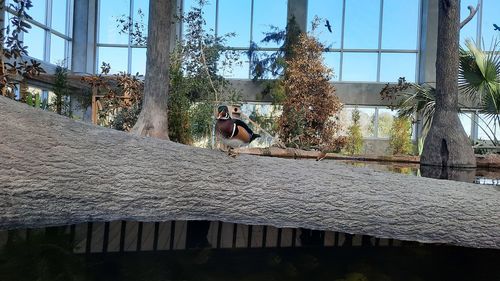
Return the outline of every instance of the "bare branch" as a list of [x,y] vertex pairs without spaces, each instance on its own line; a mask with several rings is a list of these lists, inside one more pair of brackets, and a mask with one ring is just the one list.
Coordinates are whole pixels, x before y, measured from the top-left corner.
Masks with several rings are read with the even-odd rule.
[[479,9],[480,5],[478,2],[476,9],[471,5],[468,6],[469,12],[470,12],[468,17],[463,21],[460,24],[460,29],[462,29],[475,15]]

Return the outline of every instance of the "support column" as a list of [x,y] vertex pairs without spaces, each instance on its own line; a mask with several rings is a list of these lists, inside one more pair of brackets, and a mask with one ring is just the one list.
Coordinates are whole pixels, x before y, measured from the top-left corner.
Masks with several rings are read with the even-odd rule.
[[96,46],[95,48],[96,36],[96,5],[97,0],[74,0],[73,25],[72,57],[72,71],[77,72],[94,73],[95,69],[95,54]]
[[[421,84],[427,83],[435,87],[436,75],[437,41],[438,19],[438,0],[422,0],[421,6],[420,39],[419,68],[418,83]],[[423,132],[423,118],[420,114],[417,118],[416,131],[416,137],[417,143]]]
[[308,0],[288,0],[288,14],[287,16],[288,20],[289,20],[294,17],[298,26],[299,26],[302,31],[306,32],[307,30],[307,25],[308,21],[307,16]]
[[438,0],[422,0],[422,11],[420,29],[420,49],[419,72],[419,84],[428,83],[435,86],[436,78],[436,64],[438,23]]

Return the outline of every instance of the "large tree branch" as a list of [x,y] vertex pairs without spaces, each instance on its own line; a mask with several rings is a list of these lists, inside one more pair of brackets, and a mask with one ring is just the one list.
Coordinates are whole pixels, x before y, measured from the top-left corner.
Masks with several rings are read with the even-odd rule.
[[0,97],[0,208],[0,229],[25,228],[78,223],[89,221],[108,221],[124,219],[146,221],[187,220],[219,220],[239,223],[273,225],[279,227],[300,227],[344,232],[405,240],[448,243],[462,246],[500,248],[500,191],[494,187],[378,172],[367,169],[351,167],[332,161],[295,160],[241,155],[233,159],[218,151],[191,147],[157,139],[140,137],[75,121]]
[[480,6],[480,3],[478,3],[476,8],[475,8],[471,5],[468,6],[469,14],[467,18],[463,20],[460,24],[460,29],[461,29],[474,17],[478,10]]

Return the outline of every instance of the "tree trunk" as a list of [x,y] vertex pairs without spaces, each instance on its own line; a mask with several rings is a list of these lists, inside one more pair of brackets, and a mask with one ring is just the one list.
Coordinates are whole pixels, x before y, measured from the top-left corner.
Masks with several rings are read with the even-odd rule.
[[172,14],[174,6],[173,0],[151,0],[149,6],[148,40],[144,95],[142,110],[132,131],[136,134],[144,136],[148,136],[163,139],[168,139],[168,109],[167,107],[169,82],[170,48],[170,39],[172,20]]
[[219,151],[197,148],[162,140],[141,137],[76,121],[0,97],[0,198],[0,229],[7,229],[64,225],[92,221],[134,220],[145,221],[190,220],[218,220],[237,223],[326,230],[403,240],[448,243],[462,246],[500,248],[500,193],[493,187],[380,172],[349,166],[332,161],[297,160],[241,155],[234,159]]
[[439,0],[437,56],[436,67],[436,100],[435,111],[430,129],[425,140],[421,160],[421,165],[429,165],[445,167],[476,167],[476,162],[473,150],[470,142],[462,126],[458,116],[458,82],[459,60],[459,37],[460,23],[459,18],[460,4],[460,0]]

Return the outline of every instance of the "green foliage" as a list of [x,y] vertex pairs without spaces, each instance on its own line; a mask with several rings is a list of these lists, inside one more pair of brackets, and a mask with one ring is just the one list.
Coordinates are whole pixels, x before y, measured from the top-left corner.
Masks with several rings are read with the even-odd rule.
[[[241,64],[238,51],[230,50],[223,45],[227,39],[235,34],[228,34],[217,37],[205,31],[205,21],[203,17],[203,6],[207,4],[205,0],[199,0],[196,5],[184,15],[179,18],[186,28],[185,36],[182,41],[177,42],[174,50],[171,54],[170,77],[168,108],[169,136],[171,140],[187,144],[210,137],[213,125],[214,105],[223,102],[229,103],[239,100],[239,92],[232,88],[229,82],[220,74],[231,70],[234,65]],[[123,16],[116,21],[120,32],[132,32],[134,42],[143,43],[147,41],[146,33],[142,31],[143,24],[139,22],[132,22],[130,18]],[[115,117],[115,122],[120,121],[135,122],[138,116],[131,116],[140,112],[140,107],[138,106],[132,110],[120,110],[117,115],[127,115]],[[116,128],[124,128],[117,123]],[[140,15],[139,20],[143,20]]]
[[419,85],[415,83],[406,83],[394,85],[387,84],[380,93],[382,100],[387,99],[391,101],[390,109],[398,109],[398,116],[399,116],[411,119],[417,114],[421,114],[424,120],[424,129],[427,131],[430,126],[435,107],[435,88],[428,85]]
[[214,118],[214,108],[212,104],[208,102],[197,102],[192,105],[190,110],[191,126],[191,130],[193,139],[199,141],[205,139],[211,135],[212,131],[212,126]]
[[36,108],[40,108],[41,106],[41,99],[39,94],[36,94],[34,98],[34,105]]
[[[277,120],[279,117],[275,115],[275,113],[273,110],[269,116],[259,114],[255,109],[248,117],[253,121],[259,125],[259,126],[270,134],[274,136],[278,131],[279,129]],[[253,128],[254,130],[257,128]]]
[[409,154],[412,152],[411,131],[411,122],[408,118],[402,117],[398,117],[393,120],[391,129],[390,130],[389,147],[391,150],[393,155],[405,154]]
[[360,113],[359,111],[356,107],[352,112],[352,116],[351,116],[353,123],[350,127],[349,125],[348,132],[347,141],[345,149],[348,154],[352,155],[361,153],[363,149],[363,146],[364,142],[359,122],[360,118]]
[[35,106],[34,105],[33,100],[33,94],[30,92],[28,92],[26,98],[26,104],[31,107]]
[[40,108],[41,106],[41,99],[40,94],[36,93],[35,94],[31,92],[28,91],[26,94],[25,99],[25,103],[30,106],[33,107]]
[[[251,42],[250,48],[247,54],[251,67],[251,73],[254,81],[262,79],[276,78],[280,80],[284,77],[287,64],[286,60],[292,57],[294,46],[298,43],[301,32],[300,28],[297,23],[295,17],[292,17],[288,22],[285,30],[282,30],[275,26],[270,26],[270,31],[266,32],[264,37],[261,41],[261,43],[266,43],[273,42],[277,44],[281,44],[280,48],[274,52],[259,52],[260,48],[256,42]],[[277,86],[279,85],[270,84],[270,86]]]
[[[2,23],[5,28],[0,28],[0,44],[2,45],[0,57],[0,89],[1,95],[14,99],[15,97],[14,90],[16,87],[16,79],[18,76],[25,77],[35,76],[45,72],[41,65],[41,63],[33,59],[26,61],[24,57],[28,56],[28,46],[25,46],[21,35],[28,33],[32,26],[26,21],[32,19],[27,10],[33,7],[31,0],[13,0],[13,3],[9,3],[8,7],[14,11],[7,24]],[[0,5],[4,7],[4,1],[0,1]]]
[[490,140],[493,145],[499,146],[500,142],[494,132],[495,128],[500,126],[500,53],[498,49],[500,42],[497,40],[494,41],[490,50],[486,52],[481,50],[476,44],[469,40],[465,40],[467,50],[461,48],[460,53],[459,84],[460,91],[472,102],[480,105],[482,113],[486,115],[485,121],[486,127],[479,126]]
[[[381,114],[379,110],[378,119],[378,137],[380,137],[384,138],[389,136],[390,134],[391,127],[394,119],[393,115],[387,112],[382,112]],[[374,119],[375,115],[373,115]]]
[[[485,126],[478,126],[485,133],[493,145],[498,146],[500,142],[497,138],[493,128],[500,126],[500,53],[498,49],[500,42],[496,41],[492,44],[492,48],[488,51],[481,50],[476,44],[469,40],[465,40],[467,49],[460,48],[459,75],[459,93],[474,104],[480,105],[481,112],[487,116],[484,121]],[[435,104],[435,88],[427,85],[420,85],[413,83],[400,83],[396,85],[388,85],[380,92],[382,99],[388,99],[393,102],[392,107],[398,109],[398,115],[401,116],[411,118],[416,114],[422,114],[424,121],[424,136],[431,123],[434,112]],[[461,103],[460,107],[464,107]]]
[[55,78],[53,87],[53,91],[55,95],[55,100],[50,103],[49,107],[58,114],[61,115],[71,116],[71,107],[69,101],[68,84],[68,80],[67,76],[68,72],[68,69],[60,65],[57,65],[55,73]]
[[125,131],[129,131],[137,121],[137,120],[142,109],[142,102],[137,102],[128,107],[122,107],[110,122],[110,127],[119,130]]
[[260,52],[260,48],[256,42],[251,42],[250,48],[247,54],[250,64],[252,79],[255,82],[259,80],[263,81],[263,89],[261,93],[262,97],[270,97],[275,105],[282,104],[285,100],[286,96],[285,91],[284,80],[287,64],[287,59],[292,58],[294,46],[298,43],[301,30],[293,16],[288,22],[284,31],[274,26],[270,26],[270,31],[265,33],[265,37],[260,41],[263,43],[273,42],[277,44],[281,44],[280,48],[274,52]]
[[188,89],[185,85],[184,78],[179,63],[173,62],[170,67],[170,93],[168,103],[168,116],[169,138],[173,141],[185,144],[191,144],[193,140],[191,129],[190,102],[188,96]]

